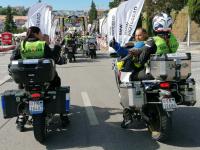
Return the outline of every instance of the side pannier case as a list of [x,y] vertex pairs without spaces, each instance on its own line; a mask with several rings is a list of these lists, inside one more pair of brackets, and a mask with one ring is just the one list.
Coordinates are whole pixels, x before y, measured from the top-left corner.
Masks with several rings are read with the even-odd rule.
[[[70,108],[70,87],[68,86],[64,87],[60,87],[56,88],[56,91],[53,91],[52,96],[52,97],[48,102],[47,100],[46,108],[45,108],[48,113],[58,114],[63,113],[68,113]],[[48,94],[51,95],[51,91],[50,90]]]
[[3,113],[3,117],[6,119],[7,118],[12,118],[18,116],[19,112],[18,111],[18,107],[20,106],[21,100],[24,96],[25,93],[23,91],[17,90],[8,90],[3,93],[2,92],[1,100],[1,104]]
[[129,78],[131,74],[131,72],[121,72],[120,82],[121,80],[121,82],[119,86],[120,88],[120,94],[121,104],[124,108],[128,108],[132,107],[137,108],[143,108],[141,107],[145,104],[144,93],[144,89],[143,89],[141,81],[137,81],[131,82],[130,83]]

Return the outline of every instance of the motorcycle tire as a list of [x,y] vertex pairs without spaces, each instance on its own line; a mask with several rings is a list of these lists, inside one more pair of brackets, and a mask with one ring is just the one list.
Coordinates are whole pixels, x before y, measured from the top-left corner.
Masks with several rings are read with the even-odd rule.
[[25,130],[25,129],[24,125],[17,124],[17,127],[16,127],[20,132],[24,132]]
[[45,141],[47,131],[46,127],[45,116],[40,114],[41,115],[34,115],[33,118],[33,130],[35,139],[39,142],[42,143]]
[[151,113],[150,121],[148,123],[148,129],[151,134],[152,138],[153,139],[160,142],[166,141],[169,136],[172,126],[172,120],[171,115],[168,115],[166,111],[164,111],[161,105],[152,105],[150,109],[155,111],[153,111],[152,115]]

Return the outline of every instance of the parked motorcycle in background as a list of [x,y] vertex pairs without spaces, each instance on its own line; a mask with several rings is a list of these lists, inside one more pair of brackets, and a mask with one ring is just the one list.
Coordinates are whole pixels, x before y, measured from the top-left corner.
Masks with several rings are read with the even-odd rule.
[[66,126],[69,122],[67,114],[69,113],[70,90],[70,86],[54,88],[50,86],[50,83],[54,78],[56,74],[54,61],[51,59],[28,59],[26,60],[17,60],[11,61],[9,67],[9,71],[11,76],[16,83],[23,85],[24,89],[14,90],[8,90],[3,93],[1,98],[2,102],[2,106],[3,114],[4,118],[10,118],[17,117],[17,121],[16,121],[18,129],[22,132],[25,128],[25,124],[33,124],[33,129],[34,135],[37,141],[41,142],[41,143],[45,141],[46,135],[50,130],[49,129],[51,123],[56,114],[60,114],[60,118],[62,126]]
[[160,141],[164,141],[169,137],[172,125],[172,113],[177,109],[179,105],[194,106],[196,102],[195,84],[195,80],[192,78],[190,78],[191,72],[191,53],[177,53],[173,54],[169,54],[161,56],[155,55],[151,57],[149,65],[145,68],[148,70],[147,75],[151,74],[154,78],[149,80],[131,81],[132,72],[124,72],[123,69],[119,69],[118,59],[114,64],[114,69],[116,80],[120,95],[121,103],[124,109],[123,114],[123,121],[121,125],[122,128],[127,128],[133,120],[144,120],[146,123],[148,129],[151,134],[153,139]]
[[75,45],[74,44],[70,46],[66,46],[65,49],[67,56],[68,61],[69,59],[69,63],[72,63],[73,58],[75,62],[75,58],[74,47]]
[[88,55],[91,59],[95,59],[96,57],[96,47],[95,43],[89,43],[88,46],[89,44],[88,49],[89,47]]

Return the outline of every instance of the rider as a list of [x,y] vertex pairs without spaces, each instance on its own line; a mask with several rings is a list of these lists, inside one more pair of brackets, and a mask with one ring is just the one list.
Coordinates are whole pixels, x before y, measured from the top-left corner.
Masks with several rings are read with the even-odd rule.
[[[170,53],[175,53],[177,50],[179,46],[179,44],[176,38],[171,31],[172,31],[172,26],[173,22],[171,16],[170,16],[167,14],[162,12],[156,15],[155,15],[152,21],[153,31],[155,35],[147,40],[146,44],[141,48],[137,49],[133,48],[134,49],[130,50],[130,54],[139,57],[139,62],[141,65],[145,65],[149,59],[151,55],[152,54],[156,54],[160,55]],[[140,80],[144,78],[145,74],[145,70],[143,70],[134,75],[133,81],[134,80]]]
[[[148,37],[147,35],[147,31],[143,28],[137,28],[135,32],[135,34],[128,43],[125,44],[125,47],[121,47],[119,42],[118,44],[115,40],[114,38],[114,40],[110,42],[110,46],[113,47],[119,56],[124,57],[128,55],[129,51],[129,49],[134,47],[138,48],[142,48],[140,47],[144,46],[144,41],[146,41]],[[135,38],[135,43],[133,40],[132,42],[133,38]]]
[[75,38],[74,38],[72,33],[67,33],[67,34],[64,38],[64,39],[61,44],[61,45],[65,45],[67,49],[67,47],[72,47],[72,56],[74,60],[75,63],[76,60],[75,56],[76,48],[76,43]]
[[[141,66],[145,66],[145,65],[148,61],[150,58],[151,54],[156,54],[160,55],[170,53],[174,53],[177,51],[179,44],[176,38],[171,31],[172,29],[172,23],[173,25],[172,19],[168,14],[164,13],[159,13],[154,17],[152,21],[153,29],[155,36],[151,37],[146,41],[145,45],[141,48],[134,48],[129,51],[130,54],[135,56],[138,57],[138,62],[139,62]],[[146,73],[145,69],[142,69],[141,71],[133,73],[130,80],[132,81],[137,80],[142,80],[149,79],[149,77],[152,78],[152,76],[150,76],[146,75]],[[121,125],[123,127],[128,127],[126,126],[132,122],[132,120],[131,111],[128,109],[124,109],[123,113],[126,117]]]
[[[25,38],[18,47],[14,50],[10,59],[10,60],[27,59],[35,59],[44,58],[55,59],[53,60],[57,63],[61,63],[59,61],[61,60],[59,56],[60,55],[55,54],[54,50],[51,50],[47,43],[44,40],[44,38],[39,28],[35,26],[32,26],[28,28],[27,34]],[[54,78],[50,83],[50,88],[54,89],[61,86],[61,80],[56,71],[56,74]],[[68,117],[67,116],[63,114],[61,117],[63,121],[68,121]],[[33,51],[27,50],[31,48],[30,47],[35,50]],[[20,84],[19,87],[20,89],[24,87]]]
[[[121,57],[123,61],[120,60],[117,64],[119,70],[123,69],[123,71],[133,71],[134,69],[134,72],[139,71],[140,71],[142,67],[138,62],[138,58],[134,57],[129,58],[124,61],[123,58],[127,56],[129,54],[129,50],[132,48],[140,48],[144,46],[146,41],[148,37],[147,32],[144,28],[137,28],[135,32],[135,34],[128,43],[125,44],[125,47],[121,47],[119,43],[115,42],[115,38],[114,40],[110,42],[110,46],[114,48],[114,49],[117,53]],[[132,40],[135,38],[135,41]]]
[[[59,63],[60,59],[60,57],[54,53],[48,45],[44,40],[43,36],[39,28],[35,26],[31,26],[28,30],[25,38],[21,43],[13,52],[11,56],[10,60],[27,59],[47,58],[55,59],[53,60],[57,63]],[[60,78],[56,72],[56,75],[52,82],[51,83],[51,87],[59,87],[61,86],[61,82]],[[26,51],[30,46],[34,46],[39,51]]]

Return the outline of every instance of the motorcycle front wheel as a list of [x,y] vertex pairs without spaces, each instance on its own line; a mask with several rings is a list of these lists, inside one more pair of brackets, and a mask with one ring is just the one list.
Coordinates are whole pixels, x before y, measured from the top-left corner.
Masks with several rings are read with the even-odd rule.
[[45,141],[47,131],[46,128],[45,116],[42,114],[38,115],[33,115],[33,130],[35,139],[39,142],[42,143]]
[[151,133],[152,139],[162,142],[166,140],[169,136],[172,126],[172,121],[171,114],[168,114],[169,112],[164,111],[161,105],[151,105],[151,108],[149,108],[149,113],[148,115],[150,120],[149,121],[147,125],[148,127],[149,132]]

